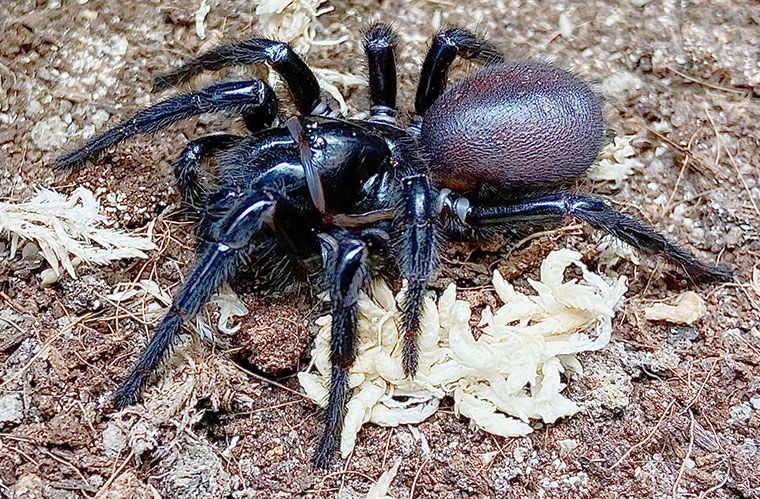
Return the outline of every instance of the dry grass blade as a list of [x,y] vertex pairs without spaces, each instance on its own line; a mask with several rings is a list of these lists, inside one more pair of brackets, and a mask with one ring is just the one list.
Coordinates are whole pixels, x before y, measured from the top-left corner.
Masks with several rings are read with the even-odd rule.
[[664,411],[662,415],[655,426],[645,438],[628,449],[611,467],[611,469],[615,469],[619,465],[636,449],[643,446],[653,438],[660,426],[664,420],[670,413],[675,403],[675,400],[672,400],[668,405]]
[[668,70],[688,81],[709,88],[722,91],[736,94],[744,96],[751,96],[750,92],[746,90],[742,90],[734,88],[711,84],[703,80],[699,79],[677,70],[671,66],[665,66]]
[[433,458],[429,457],[422,463],[415,475],[411,488],[410,487],[409,499],[413,499],[417,483],[422,472],[431,460]]
[[688,461],[689,460],[693,450],[694,440],[694,428],[695,422],[693,412],[689,409],[690,421],[690,427],[689,434],[690,436],[688,449],[683,459],[676,478],[674,481],[671,493],[673,499],[677,498],[678,488],[680,483]]
[[[690,155],[685,155],[674,186],[672,191],[667,201],[661,210],[661,214],[664,215],[667,213],[670,206],[676,194],[684,173],[686,170],[691,160],[692,156]],[[696,133],[692,135],[687,148],[690,152],[694,141],[696,137]]]
[[126,466],[134,456],[134,451],[130,451],[130,452],[126,457],[123,462],[109,477],[98,492],[95,497],[96,499],[104,496],[107,492],[109,487],[120,474]]

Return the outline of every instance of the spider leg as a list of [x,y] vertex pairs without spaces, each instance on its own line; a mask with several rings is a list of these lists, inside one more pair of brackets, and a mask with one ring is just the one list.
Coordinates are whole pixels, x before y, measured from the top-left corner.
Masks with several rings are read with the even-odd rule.
[[196,139],[188,143],[173,166],[177,185],[184,203],[198,212],[205,208],[208,200],[208,187],[202,175],[201,167],[204,160],[211,158],[228,149],[239,142],[243,137],[227,134],[215,134]]
[[204,70],[218,70],[231,66],[267,63],[286,81],[299,112],[305,115],[329,115],[333,113],[327,103],[322,100],[320,87],[312,71],[288,44],[262,38],[255,38],[220,46],[193,59],[175,70],[157,77],[154,82],[154,91],[159,91],[187,81]]
[[248,257],[253,249],[250,238],[262,228],[263,224],[271,222],[276,203],[270,194],[263,192],[252,192],[236,197],[225,197],[220,200],[227,208],[224,214],[207,233],[209,238],[199,249],[194,270],[189,275],[177,294],[169,311],[154,333],[146,349],[142,352],[127,378],[117,389],[114,394],[115,405],[120,408],[137,402],[141,390],[151,374],[165,357],[183,321],[192,319],[208,301],[217,288],[236,274],[237,269]]
[[271,116],[270,123],[277,114],[277,101],[274,92],[265,82],[258,80],[217,83],[198,91],[183,94],[170,98],[139,112],[135,116],[90,140],[79,149],[56,159],[54,169],[61,170],[80,165],[87,160],[95,157],[110,147],[140,133],[148,134],[153,133],[173,123],[198,115],[223,111],[230,111],[250,116]]
[[438,249],[439,235],[438,224],[434,207],[434,199],[426,176],[422,174],[408,176],[402,179],[403,195],[395,225],[401,229],[399,246],[397,250],[397,258],[402,278],[407,279],[407,286],[402,313],[402,325],[405,337],[404,344],[403,366],[406,376],[414,376],[418,366],[416,338],[419,328],[427,280],[434,270],[438,261]]
[[511,205],[491,207],[469,207],[463,221],[476,229],[502,228],[527,224],[537,224],[557,222],[568,216],[572,216],[614,236],[642,251],[651,254],[658,254],[681,267],[692,280],[730,281],[733,273],[722,268],[704,264],[656,232],[649,226],[629,216],[615,210],[600,198],[562,192]]
[[394,123],[396,114],[396,89],[397,79],[394,52],[396,44],[396,35],[389,25],[380,22],[372,24],[365,34],[365,41],[364,48],[368,60],[370,95],[370,113],[374,121],[386,121]]
[[319,234],[322,251],[325,275],[332,304],[331,358],[332,368],[328,404],[325,414],[325,429],[316,451],[313,461],[315,466],[324,469],[329,466],[330,457],[340,439],[346,403],[348,398],[349,369],[354,359],[356,336],[356,324],[359,293],[368,276],[368,248],[366,243],[354,235],[339,233],[337,238],[326,234]]
[[437,33],[423,63],[415,103],[415,110],[418,116],[422,116],[445,89],[449,68],[456,56],[474,60],[489,64],[501,62],[505,59],[496,47],[467,30],[459,28],[448,28]]

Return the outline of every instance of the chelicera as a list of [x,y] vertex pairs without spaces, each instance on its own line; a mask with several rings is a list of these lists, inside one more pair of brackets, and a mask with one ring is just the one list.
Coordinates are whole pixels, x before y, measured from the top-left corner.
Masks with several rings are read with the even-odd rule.
[[[401,326],[405,335],[404,370],[414,377],[417,365],[416,341],[427,282],[438,263],[438,249],[443,238],[471,239],[518,228],[554,223],[573,216],[648,253],[659,255],[681,267],[692,280],[728,280],[730,271],[703,264],[643,223],[617,211],[602,199],[573,192],[566,186],[590,167],[603,143],[605,130],[600,103],[587,84],[571,73],[543,62],[507,62],[493,45],[464,29],[450,28],[436,34],[423,64],[411,123],[402,123],[396,112],[395,34],[387,25],[378,23],[367,29],[364,46],[369,66],[370,114],[367,120],[344,119],[323,98],[314,74],[287,44],[258,38],[221,46],[156,79],[158,90],[185,82],[200,72],[234,65],[267,63],[284,78],[300,115],[282,122],[274,91],[262,80],[225,82],[173,97],[144,110],[56,161],[56,169],[74,168],[135,134],[154,132],[170,124],[196,115],[225,111],[240,114],[252,135],[214,134],[190,141],[175,164],[176,181],[184,202],[196,212],[199,241],[195,265],[132,371],[113,394],[117,408],[135,403],[150,376],[167,353],[183,321],[195,316],[219,286],[247,265],[284,256],[297,267],[321,254],[324,282],[332,302],[331,379],[324,432],[315,452],[314,465],[326,468],[340,435],[348,388],[348,371],[353,361],[358,297],[370,274],[370,252],[383,252],[407,284]],[[481,62],[484,68],[446,90],[449,68],[456,56]],[[210,158],[218,158],[217,178],[207,179],[203,167]]]

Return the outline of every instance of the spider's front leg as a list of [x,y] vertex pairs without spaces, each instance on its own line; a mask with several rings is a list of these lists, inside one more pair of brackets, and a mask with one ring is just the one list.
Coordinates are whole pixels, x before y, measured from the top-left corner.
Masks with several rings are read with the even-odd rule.
[[348,394],[349,369],[355,357],[356,326],[359,292],[366,282],[368,274],[368,248],[365,242],[349,233],[337,233],[336,237],[320,233],[325,276],[332,305],[331,358],[332,368],[328,404],[324,417],[325,429],[313,460],[315,466],[325,469],[329,466],[330,458],[339,441]]
[[396,36],[390,26],[382,23],[376,23],[371,25],[365,34],[365,42],[364,47],[368,64],[370,95],[370,121],[383,122],[395,125],[396,111],[397,78],[394,52],[396,43]]
[[559,192],[519,203],[509,205],[489,207],[468,206],[461,218],[464,223],[478,229],[518,227],[522,225],[537,225],[560,222],[564,217],[571,216],[616,237],[642,251],[651,254],[659,255],[680,266],[693,281],[728,281],[732,279],[732,273],[722,268],[702,263],[645,224],[612,208],[602,198],[574,194],[565,192]]
[[257,129],[262,127],[261,123],[271,124],[277,114],[277,101],[273,90],[265,82],[258,80],[218,83],[200,90],[183,94],[170,98],[139,112],[135,116],[111,129],[91,139],[83,147],[56,159],[54,168],[58,170],[68,169],[82,164],[86,161],[96,157],[109,148],[137,134],[152,134],[171,124],[198,115],[223,111],[232,111],[243,115],[247,124]]
[[137,402],[141,390],[151,374],[158,366],[170,348],[183,321],[191,320],[208,301],[220,285],[234,277],[239,266],[245,262],[255,248],[251,238],[265,225],[272,222],[276,203],[271,194],[264,192],[252,192],[241,195],[221,197],[215,210],[220,214],[206,230],[208,238],[199,248],[194,269],[188,276],[174,299],[170,309],[154,333],[148,345],[141,355],[125,381],[119,386],[114,394],[115,405],[120,408]]
[[223,45],[203,54],[172,71],[156,78],[154,82],[154,90],[159,91],[187,81],[204,70],[218,70],[231,66],[268,63],[285,80],[292,95],[299,112],[304,115],[316,115],[329,116],[334,114],[330,107],[321,97],[321,90],[313,73],[300,57],[285,43],[262,38],[254,38],[227,45]]
[[184,204],[193,209],[196,213],[200,213],[207,208],[208,196],[208,186],[202,175],[202,166],[204,161],[216,156],[232,147],[245,138],[244,137],[228,134],[213,134],[190,141],[173,165],[177,185]]
[[396,256],[402,278],[407,279],[407,286],[402,313],[402,326],[404,333],[404,345],[403,366],[406,376],[415,376],[418,364],[418,354],[416,340],[419,329],[427,281],[438,263],[439,227],[434,204],[435,199],[433,195],[426,174],[413,174],[402,179],[403,196],[395,224],[400,236]]

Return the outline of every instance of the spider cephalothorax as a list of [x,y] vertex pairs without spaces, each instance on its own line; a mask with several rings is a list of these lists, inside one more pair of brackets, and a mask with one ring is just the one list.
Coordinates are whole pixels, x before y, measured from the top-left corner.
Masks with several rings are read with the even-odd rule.
[[[285,79],[300,114],[281,125],[274,91],[262,80],[224,82],[162,101],[57,160],[56,169],[74,168],[134,134],[154,132],[172,123],[198,114],[228,111],[241,114],[252,135],[245,137],[221,134],[191,140],[175,164],[176,180],[184,201],[197,212],[199,241],[196,263],[128,378],[118,388],[113,396],[118,407],[136,402],[143,386],[167,352],[182,322],[195,316],[222,283],[233,278],[240,267],[276,247],[297,263],[321,252],[324,278],[332,303],[332,374],[324,432],[313,462],[326,468],[340,433],[348,391],[348,370],[353,360],[358,296],[370,273],[370,250],[384,250],[407,283],[401,326],[405,334],[404,365],[407,376],[414,376],[417,365],[416,339],[427,280],[437,265],[437,249],[443,237],[476,238],[498,231],[557,222],[570,215],[649,253],[658,254],[679,265],[693,279],[727,280],[731,272],[702,264],[641,222],[616,211],[599,198],[573,193],[561,187],[589,168],[603,143],[604,127],[599,103],[590,88],[572,73],[542,62],[507,62],[491,44],[463,29],[446,29],[436,35],[422,67],[412,123],[404,125],[396,117],[395,35],[387,25],[375,24],[366,32],[365,49],[369,64],[370,116],[367,120],[345,120],[324,101],[313,73],[287,44],[259,38],[220,47],[157,79],[158,90],[186,81],[199,72],[233,65],[267,63]],[[448,69],[456,55],[481,62],[486,67],[445,91]],[[202,174],[204,161],[218,156],[218,176],[211,183]]]

